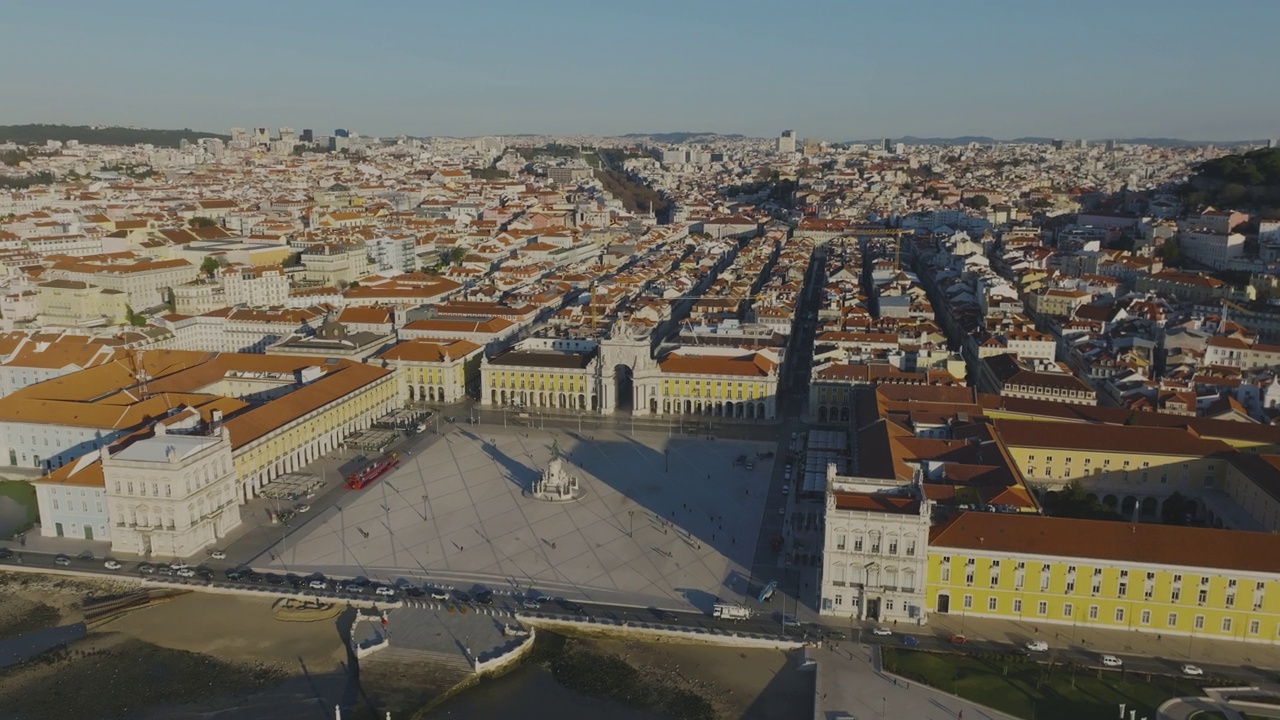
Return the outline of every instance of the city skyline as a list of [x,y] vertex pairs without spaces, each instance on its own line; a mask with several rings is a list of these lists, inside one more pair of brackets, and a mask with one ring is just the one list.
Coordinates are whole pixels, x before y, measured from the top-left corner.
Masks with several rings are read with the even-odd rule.
[[[818,1],[790,7],[767,1],[691,9],[660,1],[643,13],[571,3],[534,9],[507,2],[429,10],[392,2],[362,16],[331,2],[261,8],[232,1],[216,16],[150,2],[132,2],[105,16],[84,2],[78,15],[34,5],[11,10],[0,62],[24,70],[10,79],[0,122],[118,125],[224,132],[231,126],[349,127],[376,136],[591,135],[701,131],[769,138],[793,126],[799,136],[841,141],[882,137],[1027,136],[1101,139],[1155,136],[1208,141],[1253,141],[1277,136],[1280,99],[1254,90],[1267,85],[1266,68],[1250,55],[1278,10],[1271,4],[1241,0],[1206,10],[1187,3],[1072,4],[1069,9],[1002,5],[976,12],[925,1],[908,7],[848,7]],[[58,53],[32,64],[30,58],[47,52],[50,32],[56,32]],[[102,52],[112,38],[135,38],[121,50]],[[1212,56],[1186,50],[1189,41],[1214,51]]]

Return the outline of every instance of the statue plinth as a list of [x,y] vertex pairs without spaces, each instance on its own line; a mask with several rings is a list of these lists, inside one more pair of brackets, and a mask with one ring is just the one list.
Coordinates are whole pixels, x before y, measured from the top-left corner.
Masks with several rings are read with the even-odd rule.
[[566,470],[564,460],[554,451],[553,455],[546,469],[542,471],[540,476],[524,494],[536,500],[551,502],[572,502],[580,499],[585,495],[585,491],[581,486],[577,477]]

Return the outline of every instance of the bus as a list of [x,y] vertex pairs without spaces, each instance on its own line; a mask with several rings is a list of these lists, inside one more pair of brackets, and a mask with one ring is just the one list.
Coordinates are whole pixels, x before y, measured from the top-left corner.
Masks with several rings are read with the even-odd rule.
[[359,490],[367,486],[399,465],[400,460],[397,453],[393,452],[364,468],[349,475],[346,482],[348,489]]

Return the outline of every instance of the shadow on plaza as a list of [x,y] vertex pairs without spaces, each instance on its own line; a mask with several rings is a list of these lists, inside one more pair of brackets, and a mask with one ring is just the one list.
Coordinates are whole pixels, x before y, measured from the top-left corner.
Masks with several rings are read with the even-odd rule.
[[[462,436],[472,440],[478,441],[484,453],[505,470],[504,478],[523,492],[529,490],[539,475],[538,470],[518,461],[500,450],[492,440],[475,434],[467,430],[459,430]],[[537,462],[530,458],[531,463]]]
[[[740,717],[744,720],[770,720],[783,717],[812,717],[815,698],[816,670],[810,667],[801,667],[802,651],[786,651],[787,661],[752,701]],[[842,712],[824,715],[824,720],[851,717]],[[805,712],[797,712],[802,707]]]
[[[625,513],[617,520],[619,532],[643,539],[639,544],[653,546],[650,551],[666,555],[662,548],[682,543],[700,554],[710,549],[740,567],[719,580],[727,602],[756,595],[773,577],[753,578],[749,573],[755,561],[758,537],[764,524],[767,492],[775,472],[771,463],[767,474],[761,470],[749,471],[734,464],[734,456],[746,453],[754,459],[762,440],[711,439],[705,430],[686,434],[670,434],[655,447],[622,432],[596,429],[580,433],[572,429],[515,429],[516,435],[525,438],[526,458],[514,457],[496,446],[496,436],[460,428],[461,436],[478,442],[484,454],[503,468],[506,479],[524,491],[530,488],[549,458],[551,445],[558,437],[561,455],[570,466],[639,507],[632,518]],[[686,492],[685,488],[714,478],[721,493],[741,493],[734,504],[723,504],[711,493]],[[705,591],[675,588],[693,606],[709,614],[718,597]],[[744,537],[735,537],[740,512],[760,513],[759,517],[751,518]],[[723,458],[706,451],[730,443],[734,450]],[[611,472],[618,463],[629,468],[624,472]],[[717,463],[706,463],[706,457],[717,457]]]

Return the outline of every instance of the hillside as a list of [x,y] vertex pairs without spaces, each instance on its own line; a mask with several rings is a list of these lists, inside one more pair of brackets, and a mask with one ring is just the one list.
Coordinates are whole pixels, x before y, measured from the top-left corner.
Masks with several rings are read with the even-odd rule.
[[20,144],[43,144],[49,140],[61,141],[74,140],[87,144],[120,145],[148,144],[167,147],[178,147],[180,139],[191,141],[209,137],[230,140],[229,136],[215,133],[194,131],[190,129],[168,130],[118,127],[35,124],[0,126],[0,142],[12,142]]
[[1280,212],[1280,149],[1258,149],[1241,154],[1225,156],[1201,163],[1183,190],[1184,199],[1191,206],[1208,205],[1259,209],[1271,217]]

